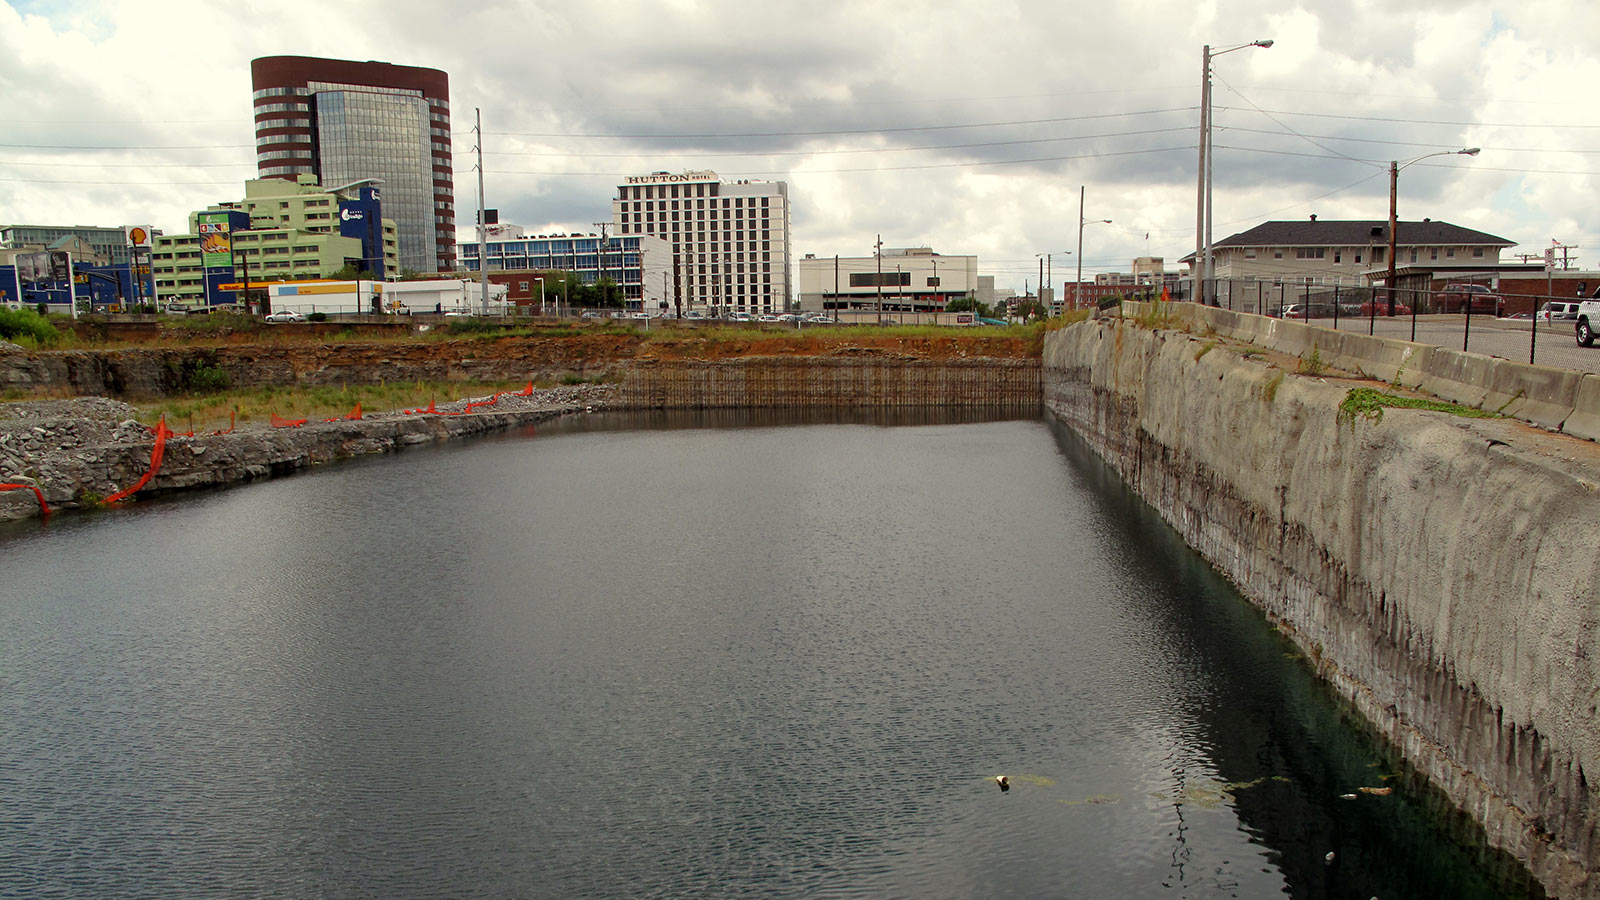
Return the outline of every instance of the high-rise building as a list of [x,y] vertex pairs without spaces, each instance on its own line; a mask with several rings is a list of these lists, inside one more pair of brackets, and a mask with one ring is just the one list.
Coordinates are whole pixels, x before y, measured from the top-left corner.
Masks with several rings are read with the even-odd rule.
[[313,174],[329,189],[368,179],[381,180],[382,216],[397,222],[401,267],[420,272],[451,270],[455,265],[455,230],[448,76],[440,70],[387,64],[292,56],[257,58],[251,62],[259,176],[292,180],[303,174]]
[[690,171],[679,174],[663,172],[628,177],[613,201],[613,225],[617,235],[655,235],[669,241],[676,282],[686,310],[701,308],[760,313],[783,312],[790,299],[790,213],[786,183],[754,181],[722,182],[714,171]]

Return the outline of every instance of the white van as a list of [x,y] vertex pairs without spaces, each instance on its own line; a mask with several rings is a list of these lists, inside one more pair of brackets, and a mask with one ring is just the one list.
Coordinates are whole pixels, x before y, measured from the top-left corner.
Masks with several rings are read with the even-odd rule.
[[1549,301],[1542,306],[1537,314],[1537,319],[1541,322],[1548,323],[1552,321],[1567,321],[1576,320],[1579,301]]

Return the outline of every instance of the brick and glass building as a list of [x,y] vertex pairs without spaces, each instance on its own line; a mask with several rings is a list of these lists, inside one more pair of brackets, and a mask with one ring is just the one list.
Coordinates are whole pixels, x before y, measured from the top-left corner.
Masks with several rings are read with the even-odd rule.
[[[546,273],[559,272],[576,274],[586,285],[607,279],[620,285],[628,308],[658,312],[664,308],[676,314],[676,294],[673,289],[671,251],[666,239],[649,234],[603,235],[589,233],[525,236],[519,226],[496,226],[497,236],[486,243],[490,280],[507,285],[511,291],[509,299],[520,304],[538,303],[537,280]],[[466,271],[480,272],[478,243],[459,244],[460,261]]]
[[68,238],[76,238],[89,247],[100,262],[112,264],[128,264],[130,256],[125,226],[56,226],[16,224],[12,225],[0,225],[0,249],[16,250],[49,248]]
[[440,70],[378,63],[291,56],[258,57],[251,63],[258,172],[261,177],[294,180],[301,175],[316,175],[321,184],[333,187],[370,179],[379,179],[385,215],[399,225],[400,267],[419,272],[449,271],[455,268],[455,228],[448,76]]
[[684,301],[684,310],[742,311],[756,314],[782,312],[791,298],[790,267],[790,209],[786,182],[741,181],[724,183],[714,171],[688,171],[677,174],[662,172],[628,177],[613,200],[613,229],[617,236],[659,236],[670,247],[673,278]]

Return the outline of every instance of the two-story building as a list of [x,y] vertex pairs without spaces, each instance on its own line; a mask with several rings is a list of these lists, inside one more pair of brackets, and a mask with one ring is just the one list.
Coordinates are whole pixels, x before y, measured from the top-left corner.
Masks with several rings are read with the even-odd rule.
[[[1305,221],[1270,221],[1213,244],[1213,276],[1219,280],[1320,285],[1368,285],[1385,277],[1388,266],[1389,229],[1387,220],[1320,221],[1314,215]],[[1425,219],[1419,222],[1400,221],[1396,230],[1396,267],[1434,270],[1498,265],[1501,251],[1516,245],[1514,241],[1440,221]],[[1195,258],[1192,253],[1181,260],[1195,270]]]

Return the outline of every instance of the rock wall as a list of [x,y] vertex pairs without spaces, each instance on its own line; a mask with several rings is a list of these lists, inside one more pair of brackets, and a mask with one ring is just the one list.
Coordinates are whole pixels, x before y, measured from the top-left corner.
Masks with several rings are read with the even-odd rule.
[[1145,329],[1128,320],[1104,317],[1051,333],[1043,353],[1045,406],[1072,426],[1199,551],[1300,644],[1322,674],[1503,847],[1525,861],[1554,897],[1600,897],[1597,788],[1587,780],[1600,766],[1600,453],[1592,443],[1554,435],[1508,419],[1474,420],[1439,412],[1388,409],[1379,420],[1341,418],[1339,408],[1352,384],[1301,376],[1182,331]]
[[832,357],[768,357],[727,360],[635,360],[627,366],[615,400],[618,405],[645,408],[774,408],[950,406],[999,408],[1031,414],[1040,406],[1040,367],[1037,359],[967,359],[936,361],[868,356],[860,359]]

